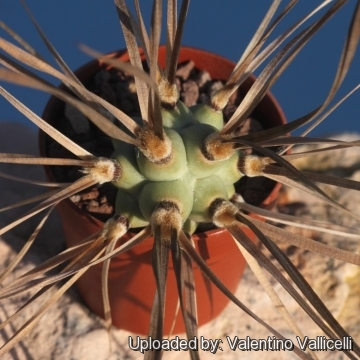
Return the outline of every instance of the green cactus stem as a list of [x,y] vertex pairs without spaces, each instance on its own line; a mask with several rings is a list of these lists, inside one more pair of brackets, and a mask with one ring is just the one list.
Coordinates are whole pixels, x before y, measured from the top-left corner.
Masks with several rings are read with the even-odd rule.
[[224,144],[226,156],[213,158],[206,156],[206,145],[209,140],[216,139],[220,125],[223,126],[223,117],[221,113],[216,113],[206,105],[198,105],[190,109],[179,101],[174,109],[162,109],[162,115],[164,123],[164,141],[154,139],[145,128],[140,137],[148,144],[144,147],[153,148],[162,147],[166,142],[166,149],[171,148],[170,154],[159,161],[160,156],[152,156],[132,145],[120,143],[115,141],[113,143],[116,148],[112,158],[118,161],[124,173],[118,180],[112,183],[119,188],[116,200],[116,212],[127,217],[132,228],[147,226],[154,217],[154,211],[159,208],[159,204],[169,202],[176,206],[182,219],[181,225],[186,232],[193,233],[199,223],[213,221],[212,217],[209,211],[212,203],[218,198],[229,200],[235,192],[234,184],[243,176],[238,165],[242,156],[242,151],[232,149],[232,144]]

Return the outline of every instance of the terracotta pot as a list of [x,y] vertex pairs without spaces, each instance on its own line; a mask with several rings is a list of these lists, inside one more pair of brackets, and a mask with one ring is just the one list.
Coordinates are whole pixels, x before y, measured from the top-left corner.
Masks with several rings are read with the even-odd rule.
[[[155,282],[151,265],[151,251],[154,238],[150,238],[132,250],[112,260],[109,275],[109,293],[111,304],[113,324],[117,327],[139,334],[148,334],[150,314],[155,291]],[[231,291],[235,292],[241,278],[246,263],[230,235],[223,228],[194,235],[194,239],[197,250],[215,273]],[[69,200],[65,200],[57,207],[62,220],[68,247],[72,246],[102,228],[103,223],[78,208]],[[218,315],[230,301],[224,295],[203,276],[199,269],[195,266],[194,271],[198,309],[199,325],[205,324]],[[220,56],[198,49],[183,47],[180,52],[179,63],[190,59],[194,61],[196,67],[208,71],[213,79],[226,80],[234,68],[234,63]],[[102,264],[91,268],[80,278],[77,284],[79,291],[89,308],[97,314],[103,317],[103,308],[101,294],[101,274]],[[265,128],[272,127],[286,122],[284,115],[278,104],[271,94],[268,94],[254,111],[254,116],[260,120]],[[166,310],[164,332],[168,333],[172,324],[178,299],[175,276],[172,268],[169,268],[166,299]],[[50,123],[55,123],[63,114],[64,104],[55,97],[51,97],[44,112],[43,118]],[[107,66],[98,61],[92,61],[79,69],[76,73],[79,78],[85,85],[100,68]],[[274,204],[281,185],[277,184],[260,206],[270,209]],[[183,321],[179,312],[173,333],[185,332]],[[108,55],[126,61],[130,60],[125,50]],[[161,46],[159,50],[159,61],[161,66],[165,66],[165,47]],[[254,80],[252,76],[241,87],[241,91],[246,93]],[[46,155],[44,134],[40,132],[40,143],[41,153]],[[47,176],[51,180],[55,180],[50,168],[46,167]],[[120,240],[121,244],[131,238],[132,234],[128,233]],[[254,234],[246,228],[242,229],[254,240]]]

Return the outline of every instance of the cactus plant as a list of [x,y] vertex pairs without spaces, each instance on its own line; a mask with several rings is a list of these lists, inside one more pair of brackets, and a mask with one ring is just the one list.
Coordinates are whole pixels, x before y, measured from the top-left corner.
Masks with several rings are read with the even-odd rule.
[[[156,289],[149,327],[149,336],[159,341],[163,339],[163,331],[166,285],[170,253],[176,277],[180,310],[184,320],[187,338],[192,339],[198,332],[192,264],[196,265],[231,301],[265,327],[277,338],[285,341],[285,337],[247,308],[215,275],[194,248],[191,237],[199,224],[211,222],[218,227],[227,229],[295,334],[302,334],[262,275],[263,267],[284,287],[329,338],[349,336],[274,241],[279,237],[297,246],[360,266],[360,256],[286,231],[248,216],[248,211],[269,217],[270,213],[245,202],[235,191],[234,185],[242,176],[253,177],[263,176],[300,189],[320,198],[332,207],[359,220],[357,216],[335,202],[313,182],[319,182],[360,190],[357,182],[332,176],[300,172],[290,163],[291,159],[312,154],[288,154],[286,150],[296,144],[311,143],[328,145],[327,150],[359,145],[334,140],[303,137],[323,119],[322,115],[342,82],[350,65],[359,39],[360,3],[356,6],[335,79],[328,96],[320,107],[292,122],[251,134],[239,135],[238,130],[277,79],[307,42],[347,1],[336,0],[318,20],[311,21],[312,12],[261,51],[272,31],[297,2],[292,1],[273,19],[281,1],[273,2],[259,28],[225,85],[211,96],[209,103],[187,106],[180,101],[175,75],[182,33],[189,4],[188,0],[182,2],[178,20],[176,1],[168,1],[168,18],[167,59],[165,69],[160,68],[157,61],[161,26],[162,5],[160,0],[153,0],[150,36],[143,23],[139,2],[135,0],[136,16],[131,14],[125,0],[115,0],[131,63],[123,63],[83,47],[86,52],[117,68],[134,76],[141,118],[133,118],[85,88],[62,60],[33,19],[37,28],[62,70],[58,71],[50,65],[27,44],[20,41],[25,50],[1,38],[0,47],[7,55],[1,54],[0,79],[42,90],[56,96],[78,110],[113,140],[114,152],[110,158],[98,158],[49,125],[3,88],[0,88],[1,95],[51,137],[75,155],[78,159],[37,158],[14,154],[1,154],[0,162],[44,165],[81,166],[83,176],[72,184],[50,194],[30,211],[0,230],[1,235],[29,218],[90,186],[110,182],[118,188],[114,216],[107,220],[102,230],[71,249],[51,259],[0,290],[0,298],[6,298],[34,289],[38,291],[26,304],[31,302],[61,280],[69,278],[0,350],[1,355],[8,351],[34,327],[48,308],[90,267],[103,262],[104,303],[107,325],[112,324],[106,282],[110,259],[133,248],[150,236],[154,237],[152,260]],[[224,123],[222,111],[232,95],[251,73],[280,46],[280,50],[264,68],[228,122]],[[300,291],[296,290],[240,228],[239,224],[245,225],[254,233],[286,271]],[[52,85],[24,65],[52,75],[63,82],[76,96]],[[127,233],[130,227],[140,230],[134,237],[115,249],[116,242]],[[49,270],[69,260],[68,264],[59,274],[42,276]],[[309,123],[313,124],[299,137],[285,135]],[[25,248],[11,263],[1,278],[5,278],[25,253]],[[307,225],[322,231],[336,232],[313,221],[304,221]],[[161,358],[162,351],[146,351],[145,358]],[[360,347],[354,342],[353,353],[344,353],[353,358],[360,357]],[[150,73],[145,73],[138,46],[142,48]],[[311,358],[296,346],[293,351],[301,358]],[[344,236],[355,236],[344,226],[338,233]],[[292,35],[306,20],[311,22],[300,33]],[[249,155],[243,151],[251,147],[258,153]],[[198,352],[190,350],[191,359],[199,358]],[[308,299],[316,311],[301,297]],[[315,12],[326,6],[325,1]],[[5,29],[18,39],[4,24]]]

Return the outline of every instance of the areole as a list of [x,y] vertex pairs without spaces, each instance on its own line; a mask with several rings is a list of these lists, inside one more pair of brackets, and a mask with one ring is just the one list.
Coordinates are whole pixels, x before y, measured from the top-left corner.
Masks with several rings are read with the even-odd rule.
[[[154,238],[149,238],[131,250],[111,260],[108,284],[113,323],[116,327],[140,334],[148,334],[151,309],[155,292],[155,282],[151,264],[151,252]],[[246,263],[229,233],[223,229],[217,229],[193,235],[195,247],[212,270],[233,293],[239,283]],[[75,206],[68,198],[57,206],[61,217],[68,247],[72,246],[103,228],[103,223]],[[229,301],[195,266],[194,272],[198,310],[198,321],[201,326],[220,314]],[[179,63],[189,60],[194,61],[196,67],[208,71],[213,79],[226,80],[235,66],[233,62],[214,54],[198,49],[182,47],[179,56]],[[104,316],[101,291],[101,264],[90,268],[77,282],[78,289],[90,309],[100,316]],[[254,115],[266,129],[286,122],[283,112],[271,94],[267,94],[254,111]],[[170,266],[167,284],[164,333],[168,334],[173,324],[178,300],[176,283],[173,270]],[[52,96],[46,107],[42,118],[52,124],[58,121],[64,110],[63,102]],[[99,61],[92,61],[75,72],[78,77],[85,85],[99,69],[109,67]],[[266,199],[262,202],[261,207],[270,209],[274,204],[281,185],[277,183]],[[184,332],[183,321],[179,311],[172,333]],[[124,50],[108,55],[124,61],[129,61],[128,53]],[[241,92],[246,93],[254,81],[254,77],[249,77],[240,88]],[[159,51],[159,63],[162,68],[165,64],[165,46],[160,46]],[[46,157],[45,134],[40,131],[40,151]],[[133,233],[129,232],[118,241],[122,244],[132,237]],[[49,180],[56,181],[50,168],[46,166],[46,173]],[[254,240],[254,234],[245,226],[243,230]]]

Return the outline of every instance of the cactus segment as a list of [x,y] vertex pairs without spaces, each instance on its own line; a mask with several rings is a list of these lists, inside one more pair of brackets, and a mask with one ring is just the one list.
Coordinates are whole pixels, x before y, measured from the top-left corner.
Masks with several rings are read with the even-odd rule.
[[187,219],[192,209],[193,201],[193,191],[191,186],[185,181],[176,180],[174,181],[167,181],[151,182],[145,185],[141,191],[139,198],[139,204],[141,212],[146,219],[150,221],[151,216],[153,211],[158,204],[165,201],[172,202],[178,206],[183,222]]
[[209,105],[205,104],[197,104],[190,107],[190,109],[196,119],[199,123],[206,124],[210,125],[214,127],[219,131],[221,131],[224,125],[224,121],[223,114],[221,111],[217,111],[211,108]]
[[191,235],[192,234],[196,231],[198,224],[197,222],[188,218],[185,222],[182,229],[184,232]]
[[117,147],[115,151],[111,156],[111,158],[116,159],[122,167],[122,174],[120,178],[116,181],[111,182],[117,187],[126,190],[134,196],[137,197],[140,189],[146,181],[145,177],[141,174],[137,166],[135,149],[133,145],[123,142],[119,142]]
[[164,109],[161,110],[163,123],[164,126],[175,130],[179,130],[188,126],[195,125],[196,121],[192,113],[188,107],[182,102],[178,101],[176,108],[170,110]]
[[235,186],[233,185],[227,185],[226,188],[227,194],[229,199],[231,199],[234,195],[236,192]]
[[223,166],[214,174],[216,175],[221,179],[226,186],[231,185],[238,181],[242,176],[242,174],[239,169],[238,167],[239,157],[242,156],[242,151],[238,150],[234,152],[234,153],[230,158],[224,161]]
[[128,219],[130,227],[133,228],[144,227],[148,225],[148,221],[144,217],[141,212],[139,207],[138,200],[129,193],[123,189],[119,189],[117,193],[115,205],[115,213],[120,214],[124,216]]
[[172,144],[172,151],[171,158],[164,163],[155,163],[150,161],[143,153],[138,150],[137,151],[136,161],[141,173],[148,179],[152,181],[168,181],[177,180],[184,176],[187,171],[187,163],[185,147],[181,137],[175,130],[169,129],[164,129],[165,132]]
[[211,222],[212,219],[209,213],[209,208],[211,204],[215,199],[220,198],[228,199],[227,189],[223,183],[220,178],[215,175],[213,175],[197,180],[195,184],[194,196],[194,200],[192,210],[189,218],[197,222]]
[[186,150],[189,171],[197,178],[202,178],[213,174],[219,170],[223,165],[223,161],[213,161],[209,160],[204,156],[203,151],[203,144],[205,139],[211,134],[217,131],[214,127],[206,124],[200,124],[192,126],[182,129],[180,133],[183,139]]

